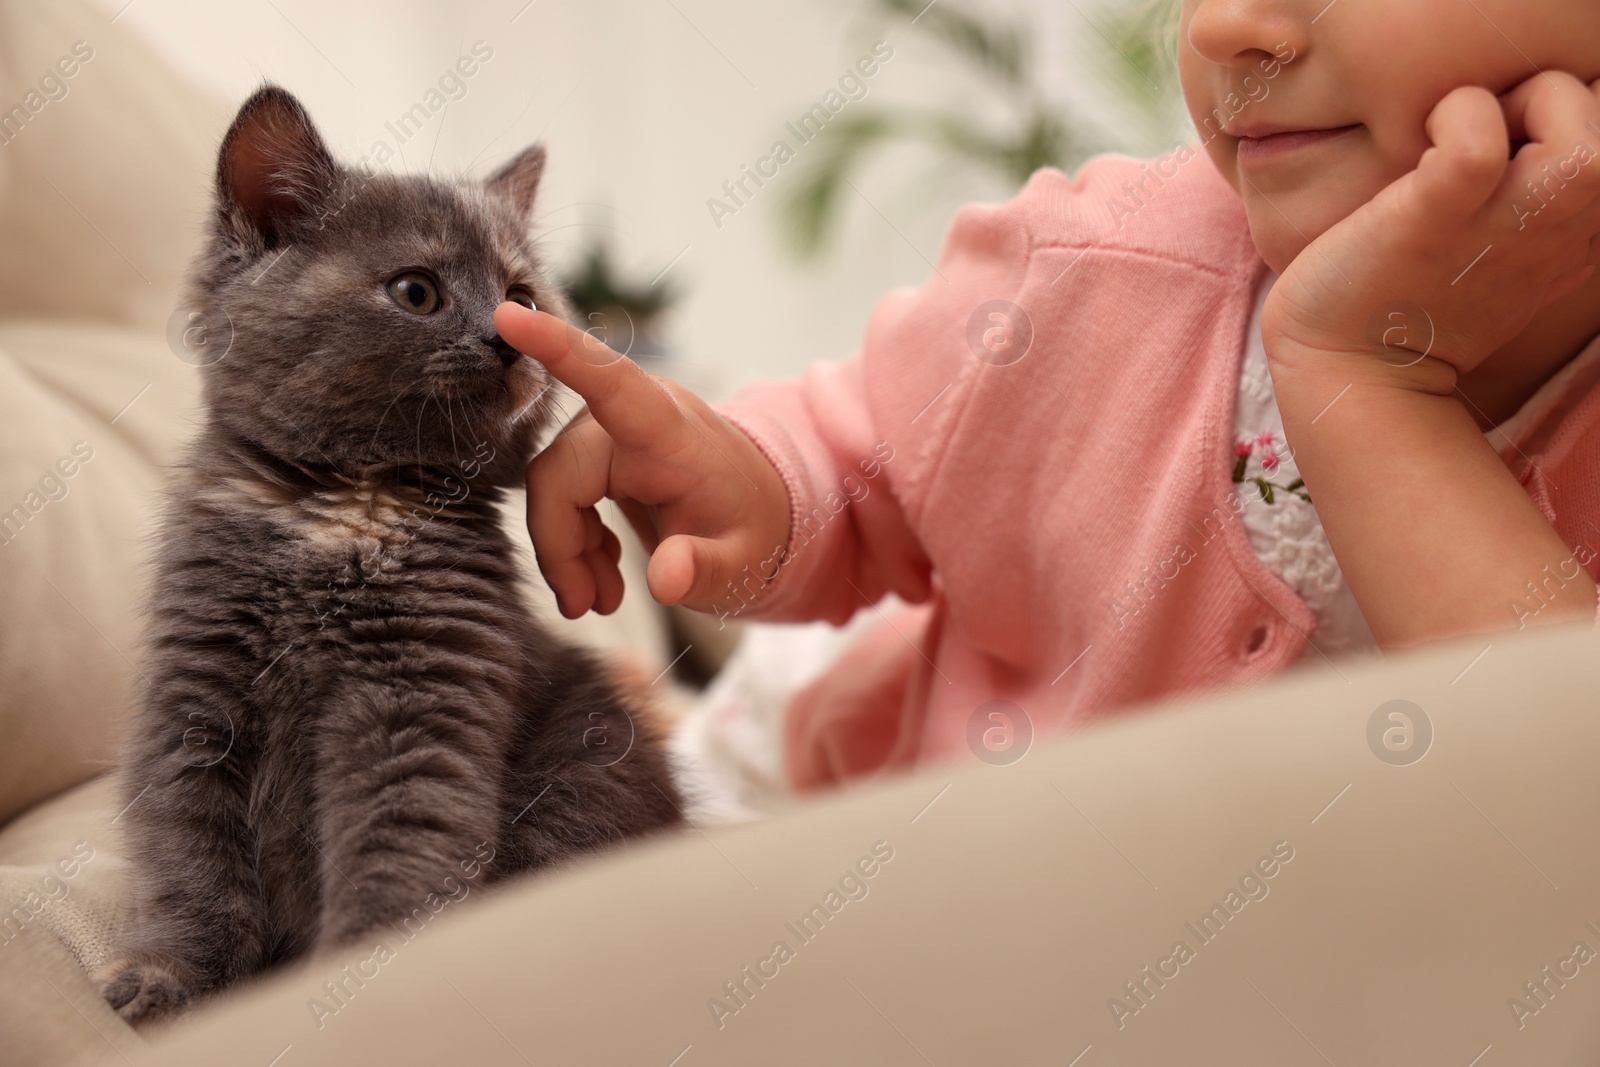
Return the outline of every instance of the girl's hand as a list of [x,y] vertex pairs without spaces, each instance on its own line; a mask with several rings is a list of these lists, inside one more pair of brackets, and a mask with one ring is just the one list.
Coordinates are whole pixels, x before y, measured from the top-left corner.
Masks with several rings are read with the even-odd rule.
[[[1332,354],[1375,357],[1402,369],[1427,391],[1449,393],[1457,375],[1467,373],[1524,329],[1539,309],[1578,288],[1600,263],[1600,84],[1592,89],[1565,72],[1536,74],[1499,99],[1477,86],[1454,89],[1430,113],[1426,130],[1433,143],[1415,168],[1307,246],[1276,282],[1263,310],[1262,331],[1266,352],[1276,360],[1325,360]],[[1511,159],[1509,146],[1525,141]]]
[[[1570,546],[1546,518],[1453,393],[1456,380],[1522,331],[1541,307],[1572,291],[1593,273],[1600,220],[1600,107],[1594,92],[1569,75],[1551,72],[1528,80],[1498,101],[1484,89],[1458,88],[1441,101],[1427,121],[1432,146],[1415,169],[1315,240],[1286,268],[1264,305],[1262,331],[1285,432],[1341,569],[1381,648],[1391,649],[1448,637],[1596,616],[1596,589],[1583,545]],[[1389,332],[1390,313],[1398,311],[1405,324]],[[1511,140],[1527,142],[1510,158]]]
[[595,506],[605,496],[616,501],[652,555],[646,572],[651,593],[659,602],[709,610],[727,582],[775,555],[788,542],[790,507],[784,481],[749,438],[684,388],[652,375],[587,334],[550,315],[507,302],[495,309],[495,327],[515,349],[542,362],[552,376],[579,394],[589,405],[528,467],[528,524],[540,567],[566,617],[576,618],[591,608],[604,615],[619,606],[624,589],[618,563],[621,544],[601,520]]

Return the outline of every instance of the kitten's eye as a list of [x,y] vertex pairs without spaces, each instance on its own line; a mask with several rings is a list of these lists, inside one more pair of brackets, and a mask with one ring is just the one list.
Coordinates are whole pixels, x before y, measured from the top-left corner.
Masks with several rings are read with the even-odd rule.
[[505,299],[519,304],[530,309],[535,309],[533,294],[527,288],[520,286],[514,286],[507,291]]
[[393,279],[388,283],[387,291],[396,304],[404,310],[417,315],[427,315],[438,309],[441,302],[437,287],[432,279],[418,272],[408,272]]

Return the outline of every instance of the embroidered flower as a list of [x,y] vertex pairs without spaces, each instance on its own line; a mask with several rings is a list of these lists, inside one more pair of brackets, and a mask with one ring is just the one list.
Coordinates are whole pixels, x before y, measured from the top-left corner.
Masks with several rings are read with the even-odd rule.
[[1237,484],[1249,483],[1255,486],[1262,501],[1269,505],[1277,503],[1276,493],[1287,493],[1309,504],[1311,499],[1302,479],[1297,478],[1287,485],[1280,485],[1261,475],[1247,476],[1251,459],[1258,445],[1262,450],[1259,460],[1260,470],[1269,476],[1280,469],[1282,462],[1278,454],[1271,450],[1277,439],[1274,432],[1264,431],[1251,440],[1238,441],[1235,446],[1236,461],[1232,474],[1232,481]]

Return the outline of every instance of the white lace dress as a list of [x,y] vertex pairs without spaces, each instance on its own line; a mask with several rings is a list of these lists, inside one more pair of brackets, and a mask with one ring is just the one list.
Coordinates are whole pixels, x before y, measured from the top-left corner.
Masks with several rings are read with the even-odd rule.
[[[1262,309],[1277,275],[1268,271],[1258,291],[1243,360],[1234,423],[1236,490],[1244,500],[1243,521],[1256,556],[1306,602],[1317,620],[1317,628],[1299,661],[1333,659],[1344,653],[1376,650],[1377,644],[1336,561],[1317,514],[1307,496],[1284,436],[1260,331]],[[1572,380],[1600,357],[1600,343],[1597,339],[1553,376],[1511,417],[1485,433],[1498,448],[1516,437],[1544,408],[1560,400]]]
[[1234,416],[1234,482],[1244,504],[1241,518],[1256,556],[1305,602],[1317,620],[1316,630],[1300,658],[1306,660],[1377,648],[1376,641],[1337,563],[1284,436],[1260,330],[1262,309],[1277,275],[1269,272],[1259,288],[1247,340]]

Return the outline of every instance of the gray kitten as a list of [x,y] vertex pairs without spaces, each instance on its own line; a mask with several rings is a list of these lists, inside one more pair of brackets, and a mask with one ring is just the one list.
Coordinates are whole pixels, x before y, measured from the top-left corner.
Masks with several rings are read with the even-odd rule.
[[545,371],[497,337],[491,312],[507,298],[561,314],[562,297],[543,275],[527,231],[545,152],[535,144],[481,184],[362,173],[338,166],[296,98],[270,85],[245,102],[221,146],[211,233],[190,277],[194,304],[209,331],[204,426],[189,450],[163,512],[147,626],[146,691],[126,748],[122,785],[135,923],[131,940],[99,977],[107,1000],[129,1022],[155,1020],[198,997],[285,960],[401,926],[471,880],[492,881],[681,821],[663,752],[595,657],[545,632],[518,596],[511,544],[499,528],[496,505],[522,478],[547,412]]

